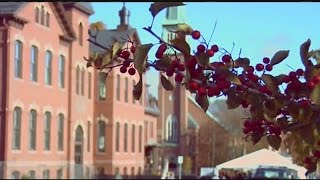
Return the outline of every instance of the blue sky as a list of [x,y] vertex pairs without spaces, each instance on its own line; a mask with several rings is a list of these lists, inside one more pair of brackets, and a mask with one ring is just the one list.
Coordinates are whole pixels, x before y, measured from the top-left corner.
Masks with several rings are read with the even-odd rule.
[[[311,45],[310,49],[320,49],[320,10],[320,3],[293,2],[285,3],[256,3],[207,2],[186,2],[185,10],[186,16],[186,23],[190,25],[194,29],[199,30],[204,36],[208,40],[212,32],[215,20],[218,22],[212,39],[210,44],[215,43],[224,48],[230,51],[235,42],[235,46],[232,55],[237,58],[241,47],[241,57],[248,57],[253,65],[262,61],[262,58],[266,56],[270,57],[279,50],[290,50],[289,57],[284,61],[274,68],[273,74],[287,73],[292,70],[286,65],[296,69],[302,66],[299,54],[300,45],[309,38],[311,39]],[[130,2],[125,5],[130,11],[130,17],[129,22],[131,26],[137,29],[142,43],[157,43],[156,39],[142,28],[150,25],[152,18],[149,9],[151,2]],[[95,14],[90,17],[90,22],[103,21],[106,25],[108,29],[115,29],[120,21],[118,12],[122,7],[122,2],[92,2]],[[147,83],[151,84],[150,90],[157,98],[158,73],[152,70],[147,75]],[[161,24],[164,20],[165,16],[165,9],[156,16],[153,29],[160,36],[162,29]],[[196,47],[198,42],[190,40],[192,47]],[[155,52],[152,49],[150,53]]]

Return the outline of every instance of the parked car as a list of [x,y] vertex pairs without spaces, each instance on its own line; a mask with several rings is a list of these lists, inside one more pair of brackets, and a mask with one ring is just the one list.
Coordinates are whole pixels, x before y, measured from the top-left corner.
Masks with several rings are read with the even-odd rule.
[[252,178],[267,178],[284,179],[299,179],[299,178],[297,170],[291,169],[286,167],[270,166],[259,166],[257,169],[253,170],[252,174]]

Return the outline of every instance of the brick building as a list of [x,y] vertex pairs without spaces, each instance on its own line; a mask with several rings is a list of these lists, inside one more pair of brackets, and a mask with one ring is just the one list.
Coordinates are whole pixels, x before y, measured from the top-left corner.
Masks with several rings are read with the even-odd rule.
[[[94,12],[90,3],[84,2],[0,2],[0,29],[1,55],[0,62],[1,94],[0,103],[0,177],[7,178],[21,178],[25,176],[41,178],[72,178],[91,177],[99,171],[103,170],[105,174],[113,174],[117,171],[124,175],[142,174],[144,170],[145,152],[145,144],[156,142],[156,117],[159,112],[151,97],[146,90],[140,102],[134,100],[131,94],[133,85],[138,77],[121,74],[116,69],[105,79],[100,72],[92,68],[87,68],[83,57],[88,57],[89,51],[95,48],[89,45],[88,38],[89,18]],[[125,7],[119,12],[120,23],[117,29],[101,32],[104,38],[121,37],[129,35],[140,43],[137,31],[128,25],[128,12]]]

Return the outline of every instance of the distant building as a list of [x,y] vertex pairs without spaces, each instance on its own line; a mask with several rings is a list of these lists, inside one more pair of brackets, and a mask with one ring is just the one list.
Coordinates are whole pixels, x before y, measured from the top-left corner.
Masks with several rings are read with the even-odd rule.
[[[92,68],[87,68],[83,57],[88,57],[89,53],[88,31],[89,27],[89,16],[95,12],[89,2],[0,2],[0,32],[1,50],[0,65],[1,71],[0,76],[1,90],[0,106],[0,178],[23,178],[21,177],[42,178],[89,178],[100,172],[107,174],[114,174],[118,171],[122,175],[143,174],[145,161],[145,144],[151,144],[156,142],[156,118],[159,113],[153,99],[145,90],[140,102],[134,100],[131,94],[133,85],[138,77],[121,74],[116,70],[109,74],[108,78],[104,79],[100,72]],[[108,44],[113,37],[122,39],[128,35],[139,44],[140,42],[137,32],[128,23],[128,10],[124,7],[119,13],[121,22],[116,30],[107,30],[99,34]],[[96,48],[90,45],[90,50]]]

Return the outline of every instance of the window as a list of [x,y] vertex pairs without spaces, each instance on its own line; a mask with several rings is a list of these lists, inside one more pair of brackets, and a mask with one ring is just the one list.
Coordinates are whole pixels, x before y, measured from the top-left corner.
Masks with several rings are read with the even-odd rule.
[[127,167],[124,167],[123,172],[124,170],[124,175],[127,175]]
[[65,57],[62,55],[60,55],[59,58],[59,70],[58,79],[59,83],[58,83],[60,88],[64,88],[65,86]]
[[143,97],[142,95],[139,100],[139,104],[142,105],[142,101]]
[[18,171],[13,171],[11,175],[12,177],[12,179],[20,179],[20,172]]
[[88,130],[87,137],[88,135],[87,140],[88,138],[87,143],[87,151],[90,152],[90,140],[91,128],[91,124],[89,120],[88,123],[88,128],[87,126]]
[[117,100],[120,101],[120,76],[118,73],[117,78],[117,83],[116,88],[117,88],[116,92]]
[[50,23],[50,15],[47,11],[46,16],[46,26],[49,27]]
[[[136,101],[134,96],[132,94],[132,103],[135,104],[135,100]],[[133,90],[134,88],[134,87],[136,83],[135,79],[134,81],[133,79]]]
[[57,179],[62,179],[63,177],[63,169],[61,168],[57,170]]
[[23,45],[21,41],[17,40],[16,39],[15,46],[15,72],[14,70],[15,74],[15,77],[20,78],[22,78],[22,53]]
[[125,102],[128,102],[128,79],[126,76],[125,81]]
[[128,143],[128,136],[127,138],[128,134],[128,125],[129,124],[125,123],[124,128],[124,152],[127,152],[128,151],[127,147]]
[[63,150],[63,146],[64,130],[64,115],[60,113],[58,116],[58,150],[62,151]]
[[84,95],[84,81],[85,71],[83,67],[82,66],[81,73],[81,95]]
[[45,112],[44,128],[44,150],[50,150],[50,137],[51,121],[51,113],[49,112]]
[[145,121],[145,142],[147,142],[148,138],[148,121]]
[[16,107],[14,108],[13,119],[13,144],[12,149],[17,150],[21,149],[20,148],[21,140],[21,117],[22,111],[20,107]]
[[134,176],[135,174],[135,168],[133,167],[131,167],[131,175]]
[[48,51],[47,49],[46,54],[46,65],[45,69],[46,67],[45,74],[45,83],[48,85],[52,85],[52,55],[51,51]]
[[98,122],[98,151],[101,152],[105,152],[105,122],[100,120]]
[[138,175],[142,175],[142,168],[140,167],[138,167]]
[[44,18],[45,14],[44,10],[44,6],[41,6],[41,16],[40,14],[41,18],[41,23],[40,21],[41,25],[44,25]]
[[76,68],[76,94],[79,94],[79,90],[80,76],[80,69],[78,65]]
[[166,141],[173,142],[177,142],[178,140],[178,124],[177,120],[175,116],[169,115],[166,121],[166,125],[165,136]]
[[37,80],[37,70],[38,54],[38,48],[36,46],[32,45],[31,50],[31,56],[30,71],[30,78],[31,80],[36,82]]
[[153,138],[153,122],[150,122],[150,137]]
[[140,124],[139,129],[139,151],[141,154],[142,150],[142,127]]
[[91,78],[91,74],[92,73],[88,72],[88,99],[91,99],[91,80],[92,76]]
[[101,72],[99,74],[99,99],[101,100],[105,100],[106,96],[106,77],[105,73]]
[[47,170],[44,170],[43,173],[43,179],[49,179],[50,177],[50,172],[47,168]]
[[116,152],[119,152],[120,147],[119,149],[120,143],[120,124],[118,121],[116,124]]
[[35,179],[36,177],[36,172],[34,170],[30,170],[28,173],[28,177],[32,179]]
[[36,110],[32,110],[30,111],[29,128],[29,150],[35,150],[36,148],[36,126],[37,114]]
[[132,143],[131,144],[132,148],[132,152],[135,152],[135,137],[136,139],[135,134],[135,126],[133,123],[132,128]]
[[83,26],[81,22],[79,25],[79,45],[81,45],[82,47],[83,43]]
[[39,13],[40,15],[39,9],[40,8],[36,7],[35,12],[35,19],[36,23],[39,23]]

